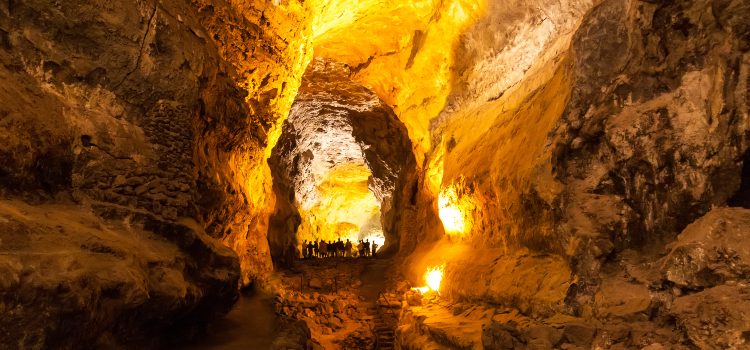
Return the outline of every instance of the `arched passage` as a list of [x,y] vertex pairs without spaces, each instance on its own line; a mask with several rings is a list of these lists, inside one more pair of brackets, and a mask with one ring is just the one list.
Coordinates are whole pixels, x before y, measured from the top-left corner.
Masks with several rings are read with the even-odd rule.
[[400,197],[405,187],[413,184],[416,173],[414,159],[406,129],[390,108],[371,91],[349,79],[350,70],[346,65],[317,58],[309,66],[290,114],[283,126],[282,134],[269,160],[277,196],[276,209],[270,220],[269,239],[273,257],[279,257],[286,246],[299,244],[305,240],[349,240],[354,241],[368,239],[377,243],[387,250],[395,250],[398,246],[398,236],[393,219],[399,206],[404,204]]

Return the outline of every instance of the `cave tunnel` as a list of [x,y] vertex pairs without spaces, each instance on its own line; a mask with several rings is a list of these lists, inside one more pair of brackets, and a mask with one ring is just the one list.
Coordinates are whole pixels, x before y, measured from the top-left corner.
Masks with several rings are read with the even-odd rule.
[[355,245],[361,241],[378,245],[377,253],[398,252],[399,242],[394,217],[396,211],[402,210],[401,195],[407,186],[411,186],[416,175],[416,166],[406,128],[398,119],[393,110],[372,91],[350,80],[350,68],[339,62],[315,59],[307,68],[289,115],[282,127],[282,132],[269,160],[276,197],[276,211],[271,215],[268,236],[272,257],[282,260],[286,248],[291,245],[301,254],[307,248],[304,243],[323,240],[331,243],[339,240],[348,241]]
[[747,1],[521,0],[230,0],[90,1],[0,0],[0,349],[750,349],[750,5]]

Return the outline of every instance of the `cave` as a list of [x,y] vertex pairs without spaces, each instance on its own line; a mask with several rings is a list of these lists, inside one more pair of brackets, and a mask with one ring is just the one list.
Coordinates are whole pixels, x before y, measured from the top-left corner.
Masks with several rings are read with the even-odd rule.
[[398,231],[394,226],[396,212],[402,209],[402,193],[415,177],[416,166],[406,128],[398,119],[393,110],[372,91],[350,80],[350,69],[342,63],[317,59],[308,65],[288,117],[283,124],[281,134],[269,160],[276,199],[276,211],[271,215],[268,234],[272,257],[281,260],[289,244],[302,253],[306,248],[305,243],[322,240],[331,243],[341,238],[355,245],[360,241],[377,244],[382,253],[398,250]]
[[90,1],[8,0],[0,3],[0,349],[750,349],[750,52],[750,3],[743,0],[640,1],[636,0],[440,0],[410,1],[230,0]]

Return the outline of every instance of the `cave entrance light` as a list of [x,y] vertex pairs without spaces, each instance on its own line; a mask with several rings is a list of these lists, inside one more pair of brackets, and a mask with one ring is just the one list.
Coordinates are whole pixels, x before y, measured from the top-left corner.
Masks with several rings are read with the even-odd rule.
[[381,247],[384,242],[384,237],[380,221],[380,202],[369,188],[368,180],[372,175],[370,170],[362,159],[333,164],[330,168],[321,168],[322,172],[318,175],[313,195],[297,196],[303,200],[298,205],[302,223],[297,233],[298,241],[324,240],[331,241],[339,239],[352,241],[355,246],[358,241],[368,239],[372,242],[376,240]]

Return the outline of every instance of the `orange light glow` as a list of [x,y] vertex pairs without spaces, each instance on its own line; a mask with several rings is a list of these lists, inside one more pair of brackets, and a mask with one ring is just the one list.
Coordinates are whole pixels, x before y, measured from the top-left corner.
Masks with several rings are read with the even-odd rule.
[[420,293],[424,294],[430,291],[433,291],[439,293],[440,287],[442,280],[445,266],[444,264],[439,266],[435,266],[431,268],[428,268],[424,276],[426,286],[414,288],[412,289],[420,291]]
[[457,194],[454,185],[441,191],[438,199],[439,215],[446,233],[450,235],[456,235],[461,236],[468,232],[470,219],[466,217],[473,207],[469,198],[462,197]]

